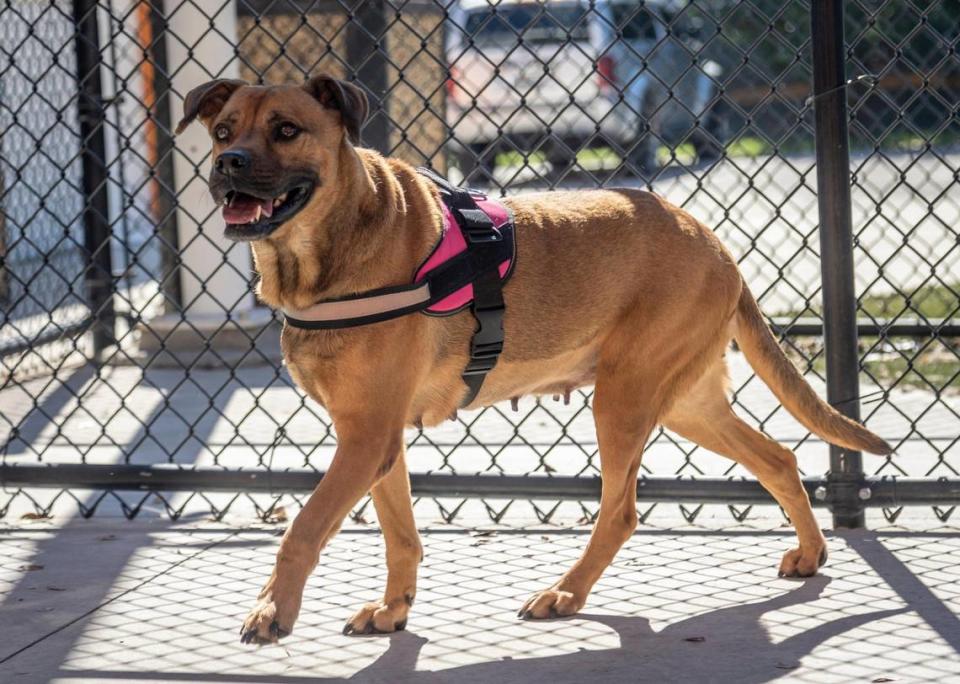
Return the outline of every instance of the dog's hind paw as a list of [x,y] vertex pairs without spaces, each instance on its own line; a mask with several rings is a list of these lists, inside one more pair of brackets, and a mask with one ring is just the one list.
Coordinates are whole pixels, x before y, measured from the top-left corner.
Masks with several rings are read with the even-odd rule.
[[412,600],[404,597],[387,603],[380,601],[365,604],[345,625],[343,629],[343,635],[361,635],[390,633],[405,630],[409,608]]
[[810,577],[816,574],[819,568],[825,564],[827,559],[827,549],[825,543],[809,549],[802,548],[792,549],[785,553],[779,567],[778,577]]

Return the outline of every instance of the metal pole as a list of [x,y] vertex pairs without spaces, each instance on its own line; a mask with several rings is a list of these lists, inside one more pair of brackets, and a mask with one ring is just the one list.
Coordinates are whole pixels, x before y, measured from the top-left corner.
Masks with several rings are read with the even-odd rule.
[[106,157],[104,131],[105,115],[100,74],[101,58],[97,14],[97,2],[93,0],[76,0],[73,4],[75,28],[78,92],[78,112],[81,138],[82,180],[85,202],[83,214],[84,244],[89,261],[84,275],[91,314],[94,353],[98,358],[104,350],[115,343],[115,315],[113,301],[113,276],[109,219]]
[[144,48],[152,65],[152,90],[155,97],[150,115],[155,120],[156,138],[156,166],[151,171],[155,176],[156,190],[155,219],[158,223],[156,231],[158,236],[162,238],[162,288],[165,294],[167,311],[179,311],[183,305],[181,282],[179,232],[178,234],[176,183],[174,161],[173,124],[171,86],[167,62],[167,23],[162,4],[148,3],[150,44]]
[[[845,60],[842,0],[821,0],[813,3],[811,19],[815,105],[815,124],[825,347],[828,401],[852,420],[860,420],[856,307],[854,280],[849,158],[845,80]],[[862,453],[831,445],[828,483],[834,527],[864,527],[865,521],[862,502],[857,495],[863,478]]]
[[386,33],[387,21],[383,0],[360,0],[349,15],[346,37],[347,63],[355,76],[356,82],[366,90],[370,105],[369,118],[362,132],[362,145],[388,155],[391,150],[388,111],[387,90],[388,86]]
[[[259,492],[296,493],[313,491],[325,473],[307,469],[273,471],[265,469],[228,469],[212,466],[185,466],[170,464],[133,465],[67,464],[18,464],[0,463],[0,485],[13,488],[20,487],[115,489],[148,491]],[[410,475],[413,496],[595,501],[600,499],[601,483],[600,478],[581,476],[458,475],[414,473]],[[645,502],[773,505],[774,499],[756,480],[732,478],[681,479],[668,477],[645,477],[637,480],[637,501]],[[951,506],[960,504],[960,479],[948,479],[873,477],[864,480],[858,493],[866,506],[940,505]],[[802,483],[814,506],[831,506],[828,481],[821,478],[805,478]]]

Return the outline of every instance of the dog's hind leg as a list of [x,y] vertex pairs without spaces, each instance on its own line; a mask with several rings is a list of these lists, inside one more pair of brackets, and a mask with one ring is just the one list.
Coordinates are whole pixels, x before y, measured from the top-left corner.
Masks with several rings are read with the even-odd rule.
[[417,567],[422,558],[422,549],[415,523],[410,490],[410,482],[402,449],[401,453],[387,474],[372,487],[371,493],[385,541],[386,550],[387,578],[383,600],[365,604],[344,626],[344,634],[386,633],[404,629],[416,592]]
[[799,539],[799,548],[788,551],[780,562],[779,571],[781,576],[812,576],[826,560],[826,543],[814,516],[809,499],[802,485],[794,453],[748,425],[735,414],[726,395],[726,379],[725,366],[722,360],[714,364],[685,395],[679,397],[664,417],[663,426],[707,449],[737,461],[750,471],[779,503],[794,525]]
[[[602,486],[599,515],[584,553],[561,579],[550,588],[534,595],[521,608],[519,615],[526,619],[572,615],[582,608],[591,589],[626,540],[631,536],[637,525],[636,502],[637,475],[644,446],[656,422],[657,406],[649,403],[657,394],[650,385],[632,372],[612,370],[598,374],[593,404],[601,462]],[[638,402],[636,388],[650,387],[648,398]]]

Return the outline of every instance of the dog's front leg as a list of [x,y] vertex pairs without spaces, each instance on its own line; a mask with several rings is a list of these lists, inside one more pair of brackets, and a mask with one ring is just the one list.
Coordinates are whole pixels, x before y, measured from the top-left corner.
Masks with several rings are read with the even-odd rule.
[[422,549],[414,518],[409,477],[405,462],[403,449],[387,474],[375,484],[370,492],[384,537],[386,549],[387,579],[383,600],[365,604],[346,624],[343,630],[344,634],[386,633],[404,629],[416,592],[417,569],[422,557]]
[[[273,572],[260,594],[257,603],[244,622],[240,639],[245,643],[271,643],[290,633],[299,612],[305,583],[319,560],[319,553],[338,529],[343,519],[378,478],[391,469],[402,448],[402,421],[366,421],[337,422],[338,446],[330,467],[299,514],[287,530],[281,542]],[[393,425],[392,429],[384,429],[384,425]]]

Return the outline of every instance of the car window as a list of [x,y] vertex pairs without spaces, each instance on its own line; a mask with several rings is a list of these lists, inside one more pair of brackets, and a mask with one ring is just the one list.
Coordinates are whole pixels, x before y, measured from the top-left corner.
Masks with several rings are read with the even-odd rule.
[[472,11],[466,17],[464,29],[477,42],[514,42],[518,33],[522,35],[525,42],[564,42],[568,40],[586,40],[588,36],[587,21],[584,17],[589,10],[587,4],[572,4],[554,5],[530,4],[487,7]]
[[656,40],[655,20],[649,9],[639,6],[635,3],[613,3],[612,9],[615,25],[625,40]]

